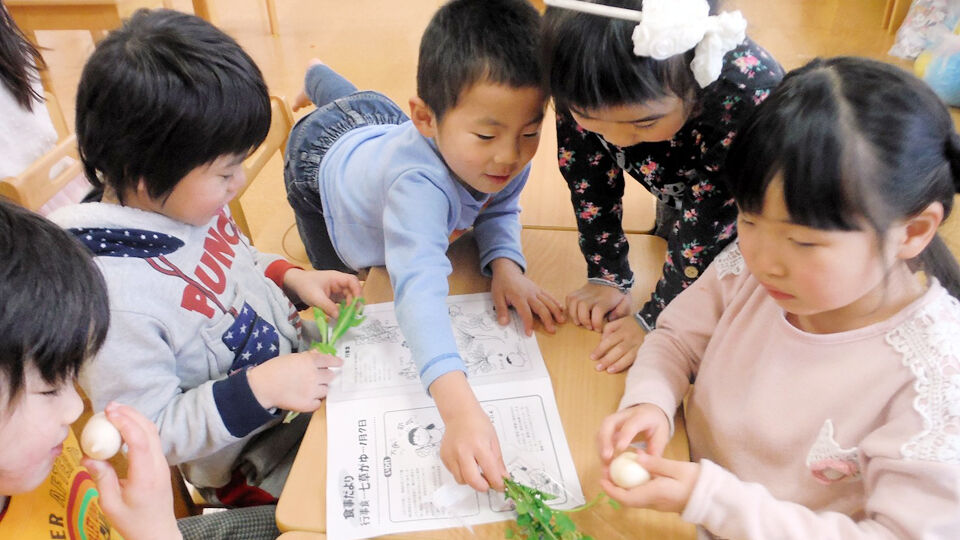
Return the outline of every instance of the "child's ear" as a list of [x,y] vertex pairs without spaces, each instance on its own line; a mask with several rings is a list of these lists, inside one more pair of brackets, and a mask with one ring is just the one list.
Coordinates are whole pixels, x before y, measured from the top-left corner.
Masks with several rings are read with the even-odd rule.
[[905,233],[899,245],[898,254],[899,258],[906,260],[911,259],[919,255],[927,246],[931,242],[943,220],[944,210],[943,205],[939,202],[933,202],[919,213],[907,219],[902,226]]
[[409,103],[411,114],[411,119],[418,131],[425,137],[432,138],[437,135],[438,122],[436,116],[430,108],[418,95],[409,99]]

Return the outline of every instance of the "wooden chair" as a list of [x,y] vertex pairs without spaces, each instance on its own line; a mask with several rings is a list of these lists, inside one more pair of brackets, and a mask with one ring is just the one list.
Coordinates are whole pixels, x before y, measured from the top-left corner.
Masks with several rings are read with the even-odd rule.
[[[194,14],[208,21],[213,22],[213,12],[208,0],[193,0]],[[266,5],[268,17],[270,32],[272,36],[278,36],[278,25],[275,0],[266,0]],[[174,4],[173,0],[163,0],[163,6],[168,9],[174,9]]]
[[266,139],[243,163],[244,172],[247,178],[247,182],[245,186],[229,204],[230,211],[239,228],[252,241],[251,233],[240,201],[241,197],[246,190],[252,184],[256,177],[277,151],[284,155],[287,139],[294,123],[292,111],[284,98],[280,96],[271,96],[271,123]]
[[84,174],[79,160],[75,135],[71,134],[60,142],[49,152],[40,158],[18,176],[0,179],[0,195],[33,211],[38,211],[47,201],[68,184]]
[[67,126],[66,119],[59,101],[52,92],[46,91],[44,94],[45,104],[50,118],[58,137],[57,138],[58,142],[62,141],[72,133]]

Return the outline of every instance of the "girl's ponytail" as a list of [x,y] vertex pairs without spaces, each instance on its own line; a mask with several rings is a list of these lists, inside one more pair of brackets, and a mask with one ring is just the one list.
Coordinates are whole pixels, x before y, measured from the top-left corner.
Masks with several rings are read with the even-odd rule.
[[950,166],[950,171],[954,187],[956,192],[960,193],[960,135],[955,131],[951,130],[945,145],[945,155]]
[[960,299],[960,265],[939,234],[936,234],[918,258],[922,264],[922,268],[928,276],[936,277],[942,286],[955,298]]
[[[924,251],[919,256],[923,270],[930,276],[936,277],[943,287],[955,298],[960,298],[960,268],[955,257],[939,234],[936,234]],[[950,127],[944,147],[944,151],[954,191],[960,194],[960,136]]]

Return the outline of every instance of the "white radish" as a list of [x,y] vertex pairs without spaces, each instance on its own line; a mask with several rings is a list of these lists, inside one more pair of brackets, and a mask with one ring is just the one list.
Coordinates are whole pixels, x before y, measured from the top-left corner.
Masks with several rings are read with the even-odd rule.
[[107,419],[104,412],[93,414],[84,427],[81,437],[81,446],[85,454],[96,460],[105,460],[110,458],[118,452],[121,446],[121,435],[114,425]]
[[650,475],[646,469],[638,463],[636,452],[628,451],[617,456],[611,463],[609,468],[611,478],[616,485],[625,489],[631,489],[641,485],[650,480]]

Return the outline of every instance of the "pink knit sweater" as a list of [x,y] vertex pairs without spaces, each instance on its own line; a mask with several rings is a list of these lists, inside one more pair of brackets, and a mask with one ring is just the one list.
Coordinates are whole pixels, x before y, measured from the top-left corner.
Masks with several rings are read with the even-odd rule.
[[746,267],[736,245],[729,246],[694,285],[677,297],[660,316],[657,329],[647,337],[628,375],[621,408],[645,402],[659,406],[671,417],[689,388],[690,392],[686,415],[692,458],[702,463],[701,474],[682,516],[712,535],[727,538],[839,538],[960,538],[960,304],[934,281],[923,296],[887,321],[852,331],[830,334],[810,334],[795,328]]

